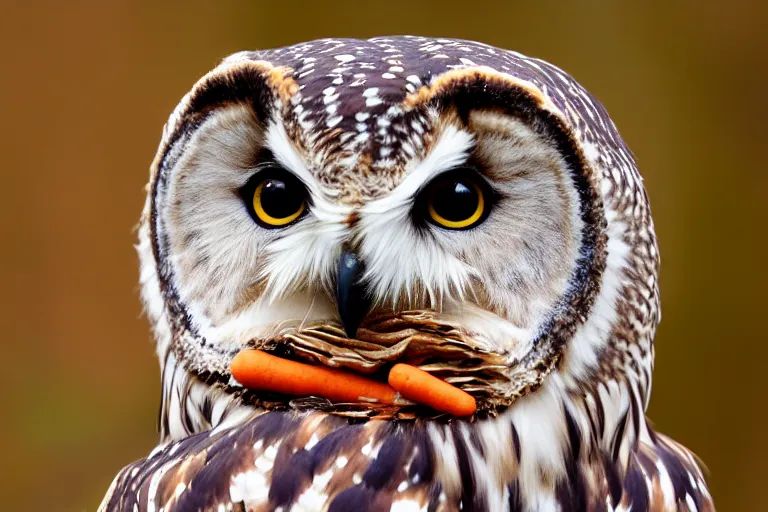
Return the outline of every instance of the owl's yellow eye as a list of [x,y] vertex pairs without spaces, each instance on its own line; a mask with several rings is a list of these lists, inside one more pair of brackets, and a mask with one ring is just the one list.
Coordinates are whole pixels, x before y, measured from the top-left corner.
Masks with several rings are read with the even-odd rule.
[[287,171],[279,170],[267,173],[261,180],[257,174],[255,186],[246,188],[252,190],[251,199],[251,212],[253,217],[263,228],[277,228],[286,226],[298,219],[307,209],[306,190],[300,181]]
[[452,172],[436,179],[426,190],[426,203],[428,219],[432,223],[444,228],[457,230],[470,228],[480,223],[486,217],[488,202],[483,188],[478,182],[478,178],[469,177],[466,173]]

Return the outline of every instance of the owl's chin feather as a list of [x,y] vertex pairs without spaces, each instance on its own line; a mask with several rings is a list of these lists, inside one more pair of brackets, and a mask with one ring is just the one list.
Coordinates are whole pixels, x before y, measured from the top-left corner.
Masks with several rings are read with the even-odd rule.
[[[364,376],[371,380],[386,383],[389,371],[396,363],[404,363],[428,373],[472,396],[477,404],[476,417],[481,418],[495,416],[539,386],[556,361],[544,359],[551,353],[543,349],[546,339],[539,345],[511,340],[504,346],[497,345],[482,332],[469,330],[466,324],[453,316],[430,310],[415,310],[399,312],[375,311],[364,319],[354,338],[350,338],[337,320],[322,320],[270,330],[268,335],[247,340],[236,352],[216,351],[215,344],[190,336],[176,338],[171,345],[176,357],[191,372],[206,382],[218,382],[244,405],[271,410],[316,410],[347,417],[410,420],[418,418],[444,418],[447,414],[409,401],[386,404],[362,400],[340,403],[331,401],[320,396],[293,396],[272,392],[246,389],[232,377],[230,365],[238,350],[255,349],[292,361],[337,369]],[[539,357],[534,364],[531,360],[532,347],[534,356]]]

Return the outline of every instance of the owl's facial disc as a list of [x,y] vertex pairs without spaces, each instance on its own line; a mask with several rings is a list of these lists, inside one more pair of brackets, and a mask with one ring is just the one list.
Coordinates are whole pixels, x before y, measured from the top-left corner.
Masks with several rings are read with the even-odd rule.
[[[187,137],[185,151],[174,154],[173,170],[162,184],[163,201],[157,212],[161,256],[166,256],[167,292],[178,322],[171,346],[193,372],[228,380],[231,357],[244,348],[258,348],[300,361],[339,367],[380,379],[395,362],[406,362],[425,369],[476,396],[480,410],[493,411],[535,388],[555,365],[570,328],[561,318],[564,306],[580,293],[589,237],[584,234],[583,190],[579,190],[578,153],[557,124],[545,124],[539,110],[493,106],[470,108],[441,89],[425,100],[389,110],[375,120],[381,139],[345,138],[343,132],[314,132],[297,121],[301,113],[289,106],[263,117],[247,103],[226,104],[206,116]],[[377,410],[370,404],[343,405],[344,411]],[[399,135],[418,124],[418,132],[404,139]],[[288,404],[289,396],[275,401]]]

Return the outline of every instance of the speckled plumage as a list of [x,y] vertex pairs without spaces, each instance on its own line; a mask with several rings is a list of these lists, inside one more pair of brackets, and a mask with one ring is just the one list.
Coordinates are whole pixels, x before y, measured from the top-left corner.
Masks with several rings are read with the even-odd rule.
[[[659,320],[658,253],[647,198],[633,158],[602,106],[564,72],[540,60],[474,42],[414,37],[394,37],[365,40],[320,40],[274,50],[235,53],[197,83],[168,120],[153,167],[140,232],[143,296],[157,338],[162,370],[161,444],[150,456],[123,469],[105,498],[101,510],[714,510],[700,467],[687,449],[653,431],[643,415],[650,395],[654,333]],[[358,371],[364,364],[339,333],[335,314],[322,311],[330,274],[323,258],[309,259],[314,250],[332,253],[351,240],[370,261],[372,285],[398,317],[407,309],[432,315],[413,329],[464,344],[456,361],[447,358],[435,373],[478,396],[480,412],[469,420],[450,419],[415,407],[383,411],[366,404],[331,405],[316,399],[290,400],[243,390],[230,377],[228,363],[241,348],[283,343],[293,349],[312,345],[311,360],[322,365],[337,360]],[[408,216],[375,220],[403,206],[391,199],[443,153],[466,142],[467,148],[445,160],[477,159],[489,179],[508,188],[509,202],[530,214],[516,220],[514,207],[500,206],[499,218],[469,244],[435,235],[439,250],[416,229],[411,259],[434,257],[433,268],[408,270],[408,247],[397,253],[398,232],[386,231]],[[303,168],[317,198],[312,225],[262,241],[241,218],[218,213],[233,203],[215,167],[238,169],[233,182],[265,156],[264,147],[287,169]],[[502,379],[483,372],[463,378],[461,372],[478,352],[505,360]],[[308,296],[305,317],[281,317],[274,311],[298,303]],[[301,229],[323,231],[326,238],[307,238],[288,246]],[[246,257],[216,248],[235,236]],[[479,262],[486,252],[512,258],[498,269],[492,261]],[[186,225],[189,201],[207,216]],[[361,336],[371,343],[382,338],[373,321]],[[529,234],[521,246],[510,245],[517,229]],[[509,144],[519,147],[498,163],[493,160]],[[527,206],[525,192],[540,202]],[[286,270],[292,257],[300,270]],[[523,169],[504,177],[506,167]],[[553,223],[534,224],[550,214]],[[414,357],[410,347],[397,357]],[[478,254],[472,245],[489,248]]]

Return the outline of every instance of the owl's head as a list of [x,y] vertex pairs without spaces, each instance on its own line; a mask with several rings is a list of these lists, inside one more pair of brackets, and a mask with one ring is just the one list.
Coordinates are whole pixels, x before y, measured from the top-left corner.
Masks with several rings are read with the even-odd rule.
[[[396,361],[418,365],[476,396],[482,413],[494,413],[553,379],[572,392],[594,391],[612,379],[626,379],[641,401],[649,393],[653,332],[658,321],[657,252],[646,197],[632,158],[603,108],[565,73],[541,61],[480,44],[457,40],[400,37],[365,40],[321,40],[281,49],[234,54],[196,84],[170,117],[153,167],[140,232],[143,298],[156,332],[160,361],[178,363],[194,378],[253,405],[285,407],[295,399],[246,393],[230,377],[229,362],[243,348],[261,348],[287,358],[344,368],[378,378]],[[343,411],[366,415],[384,413],[373,404],[344,404]],[[339,412],[337,405],[310,402],[311,406]]]

